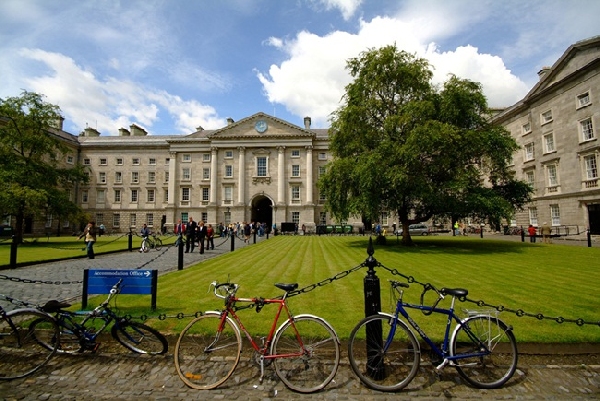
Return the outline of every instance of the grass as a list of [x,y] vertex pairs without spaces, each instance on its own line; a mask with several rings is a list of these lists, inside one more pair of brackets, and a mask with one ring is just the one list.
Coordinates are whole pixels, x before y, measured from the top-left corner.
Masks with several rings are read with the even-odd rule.
[[[527,313],[600,323],[599,303],[594,287],[600,280],[599,249],[568,246],[533,244],[491,240],[482,241],[475,238],[431,237],[415,239],[416,247],[408,249],[389,241],[389,245],[376,247],[374,257],[383,265],[423,283],[431,283],[438,287],[461,287],[469,290],[469,298],[516,310],[521,309]],[[359,265],[367,258],[368,237],[296,237],[278,236],[180,271],[173,272],[158,278],[158,312],[172,316],[222,308],[223,304],[209,289],[210,282],[231,280],[241,285],[238,297],[273,297],[282,293],[272,285],[277,282],[298,282],[301,288],[321,281]],[[364,315],[364,299],[363,282],[367,269],[363,268],[345,277],[289,299],[289,304],[294,314],[309,313],[323,317],[333,325],[341,338],[347,338],[352,328]],[[541,320],[531,317],[519,317],[514,313],[505,312],[499,315],[508,325],[513,325],[518,341],[531,342],[600,342],[600,327],[596,324],[577,325],[571,322],[560,324],[552,320]],[[252,310],[239,311],[242,321],[251,334],[267,335],[276,307],[267,305],[258,315]],[[441,340],[446,321],[434,315],[427,317],[416,311],[411,314],[431,337]],[[378,266],[376,271],[381,283],[381,310],[390,312],[392,305],[387,279],[407,280]],[[127,307],[127,313],[147,313],[147,299],[121,296],[119,307]],[[190,319],[170,319],[150,320],[150,324],[162,331],[179,332]],[[414,283],[405,293],[405,300],[418,303],[423,286]],[[478,308],[471,303],[458,303],[459,308]]]
[[[560,324],[552,320],[539,320],[533,317],[519,317],[514,313],[504,312],[499,315],[507,324],[512,325],[518,342],[600,342],[600,303],[595,292],[596,283],[600,282],[600,249],[573,246],[534,244],[468,237],[439,236],[415,238],[416,247],[408,248],[396,244],[395,238],[389,237],[387,246],[375,246],[375,259],[384,266],[423,283],[431,283],[438,287],[461,287],[469,290],[469,298],[533,314],[570,319],[580,319],[597,323],[580,326],[570,322]],[[241,284],[238,297],[274,297],[282,293],[272,285],[277,282],[298,282],[301,288],[324,280],[361,264],[367,257],[368,237],[306,236],[277,236],[185,269],[160,276],[158,286],[158,311],[148,311],[149,296],[119,295],[118,302],[120,311],[134,316],[167,314],[169,318],[162,320],[152,318],[147,323],[163,332],[178,333],[191,318],[178,319],[173,317],[181,313],[188,316],[198,311],[220,310],[224,303],[208,290],[213,279],[222,282],[229,280]],[[289,299],[289,306],[294,314],[308,313],[321,316],[331,323],[342,340],[347,338],[355,325],[364,315],[363,280],[368,269],[363,268],[345,277]],[[267,305],[258,315],[253,309],[238,312],[251,335],[267,335],[276,307]],[[431,337],[441,340],[446,321],[434,315],[425,317],[417,310],[410,314]],[[390,313],[392,304],[387,279],[407,280],[382,267],[377,267],[376,271],[381,283],[381,309]],[[413,283],[405,292],[405,300],[418,303],[423,286]],[[458,302],[458,308],[477,308],[474,304]],[[94,306],[106,297],[90,298],[89,305]],[[444,300],[440,306],[449,306]]]

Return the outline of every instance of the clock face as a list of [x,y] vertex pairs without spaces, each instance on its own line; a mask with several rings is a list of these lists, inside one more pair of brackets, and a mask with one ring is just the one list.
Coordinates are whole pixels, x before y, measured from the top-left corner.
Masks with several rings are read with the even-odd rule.
[[262,120],[260,120],[255,123],[255,129],[260,133],[262,133],[266,131],[268,127],[266,121]]

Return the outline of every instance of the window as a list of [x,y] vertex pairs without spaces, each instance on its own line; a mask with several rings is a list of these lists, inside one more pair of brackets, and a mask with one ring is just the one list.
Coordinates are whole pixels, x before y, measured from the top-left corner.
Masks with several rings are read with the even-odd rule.
[[228,159],[232,159],[233,157],[233,152],[232,150],[229,150],[225,151],[225,158]]
[[596,155],[592,154],[594,155],[589,155],[584,157],[585,174],[586,179],[585,188],[596,188],[598,185],[598,175],[597,162]]
[[151,183],[155,183],[156,181],[156,173],[154,172],[148,172],[148,182]]
[[532,170],[525,172],[525,177],[526,181],[530,186],[534,187],[535,183],[535,172]]
[[549,153],[557,151],[556,150],[554,144],[553,132],[548,134],[544,135],[543,140],[545,149],[545,153]]
[[209,188],[207,187],[203,187],[202,190],[202,201],[208,202],[209,200]]
[[191,154],[183,154],[182,157],[182,162],[186,162],[187,163],[191,162]]
[[132,189],[131,192],[131,202],[133,203],[137,203],[138,201],[138,190],[136,189]]
[[580,128],[582,137],[582,141],[588,141],[594,139],[594,132],[593,128],[592,119],[591,118],[587,118],[587,119],[580,121]]
[[135,184],[139,183],[139,172],[132,172],[131,181],[131,182]]
[[99,163],[99,164],[104,166],[107,165],[107,159],[105,158],[100,158]]
[[224,187],[224,203],[228,204],[232,202],[232,196],[233,190],[232,192],[232,187],[228,186]]
[[132,164],[135,165],[140,165],[140,159],[138,158],[133,158],[132,160]]
[[130,214],[130,225],[131,227],[135,227],[137,224],[137,215],[135,213],[131,213],[133,214]]
[[530,208],[529,209],[529,223],[534,226],[537,226],[538,224],[538,219],[537,208],[533,207],[532,207]]
[[522,134],[525,135],[531,133],[531,124],[532,123],[528,122],[522,126]]
[[90,165],[91,163],[91,162],[89,158],[84,158],[83,161],[83,165]]
[[388,219],[389,219],[389,215],[387,211],[382,211],[381,214],[381,224],[382,226],[386,226],[389,224]]
[[553,118],[551,109],[541,114],[540,119],[540,124],[543,125],[552,122]]
[[300,218],[300,212],[299,212],[296,211],[291,213],[292,217],[292,222],[296,224],[296,225],[299,224]]
[[319,202],[320,204],[324,204],[326,202],[327,198],[325,194],[326,193],[320,192],[319,193]]
[[201,215],[201,221],[207,222],[208,218],[208,213],[206,212],[202,212]]
[[326,212],[320,212],[319,215],[319,224],[322,225],[326,225],[327,221],[326,214]]
[[182,180],[189,181],[191,180],[191,177],[190,168],[183,168],[182,171]]
[[319,152],[318,155],[318,160],[327,160],[327,156],[326,152]]
[[226,212],[228,211],[224,212],[224,224],[227,225],[231,223],[231,212]]
[[169,172],[165,172],[165,182],[169,182],[170,176]]
[[165,189],[164,192],[164,202],[168,202],[169,200],[169,193],[168,189]]
[[154,226],[153,225],[154,215],[150,213],[147,213],[146,216],[146,224],[150,227]]
[[121,190],[119,189],[115,189],[114,192],[114,202],[116,203],[120,203],[121,201]]
[[155,202],[155,191],[154,189],[151,189],[147,190],[147,202]]
[[234,177],[233,176],[233,166],[231,165],[226,165],[225,168],[225,177],[230,178]]
[[88,192],[87,190],[83,190],[82,193],[82,203],[86,203],[88,202],[88,198],[89,198]]
[[106,173],[104,172],[100,172],[99,175],[99,183],[104,184],[106,183]]
[[103,215],[103,213],[96,213],[96,225],[98,226],[104,222]]
[[70,155],[68,156],[67,157],[67,163],[69,164],[73,164],[74,162],[74,157]]
[[114,215],[113,213],[113,227],[117,227],[116,228],[120,227],[120,215],[119,213],[115,213]]
[[97,190],[96,198],[96,202],[101,204],[104,203],[105,203],[105,190]]
[[156,158],[149,158],[149,165],[156,165]]
[[123,158],[117,158],[116,161],[116,165],[123,165]]
[[560,226],[560,212],[559,205],[550,205],[551,218],[552,222],[552,226]]
[[66,220],[63,220],[63,228],[67,228],[70,227],[70,223],[68,219],[64,219]]
[[326,167],[324,166],[318,166],[318,176],[319,178],[326,173]]
[[121,184],[122,182],[122,173],[120,172],[115,172],[115,183],[117,184]]
[[266,177],[267,175],[267,157],[261,156],[262,157],[257,157],[256,160],[257,171],[256,173],[258,177]]
[[292,177],[300,177],[300,165],[292,165]]
[[298,186],[292,186],[291,189],[291,196],[292,202],[296,202],[300,201],[300,187]]
[[203,180],[209,180],[210,178],[210,169],[208,168],[203,168]]
[[184,201],[190,201],[190,188],[182,188],[182,196],[181,200]]
[[203,162],[210,162],[211,158],[211,154],[209,153],[203,153]]
[[532,142],[525,144],[525,161],[529,161],[534,159],[534,143]]
[[558,186],[557,166],[555,165],[549,165],[545,168],[547,169],[548,182],[548,186],[550,187],[554,187]]
[[292,150],[291,155],[292,158],[296,158],[300,157],[300,151],[298,150]]
[[587,92],[577,96],[577,102],[576,107],[579,108],[584,107],[590,104],[590,99],[589,92]]
[[46,220],[45,227],[48,228],[52,227],[53,217],[51,213],[46,216]]

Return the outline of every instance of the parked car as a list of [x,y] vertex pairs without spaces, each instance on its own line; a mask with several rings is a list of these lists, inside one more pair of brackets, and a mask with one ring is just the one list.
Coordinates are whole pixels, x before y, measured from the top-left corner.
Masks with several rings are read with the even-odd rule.
[[[409,233],[411,236],[418,235],[424,236],[429,235],[430,231],[429,227],[424,224],[411,224],[413,225],[409,225]],[[403,231],[402,227],[399,227],[401,228],[397,231],[397,235],[402,235]]]

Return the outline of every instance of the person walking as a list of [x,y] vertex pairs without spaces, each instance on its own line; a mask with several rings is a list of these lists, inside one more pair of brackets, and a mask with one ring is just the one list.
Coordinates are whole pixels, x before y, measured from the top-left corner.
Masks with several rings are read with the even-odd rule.
[[211,224],[208,224],[207,228],[206,229],[206,250],[210,250],[208,249],[214,250],[214,233],[215,235],[214,229]]
[[185,253],[189,253],[190,251],[190,246],[192,252],[194,251],[196,236],[197,227],[197,223],[193,221],[193,217],[189,217],[189,220],[185,230],[186,236],[186,248]]
[[551,243],[551,238],[552,228],[546,223],[548,222],[544,222],[541,229],[541,233],[543,238],[543,242],[546,243]]
[[244,241],[245,243],[249,243],[251,233],[252,229],[252,225],[249,223],[244,222],[243,225]]
[[96,227],[94,221],[90,221],[86,227],[83,232],[79,237],[79,239],[85,237],[84,241],[85,241],[86,245],[87,255],[89,259],[95,259],[95,256],[93,248],[94,244],[96,241]]
[[198,244],[200,248],[199,254],[203,254],[204,252],[204,242],[206,235],[207,230],[204,224],[204,221],[200,221],[197,228],[197,234]]
[[530,224],[528,228],[528,232],[530,239],[531,244],[536,242],[536,236],[537,232],[535,227],[534,226]]

